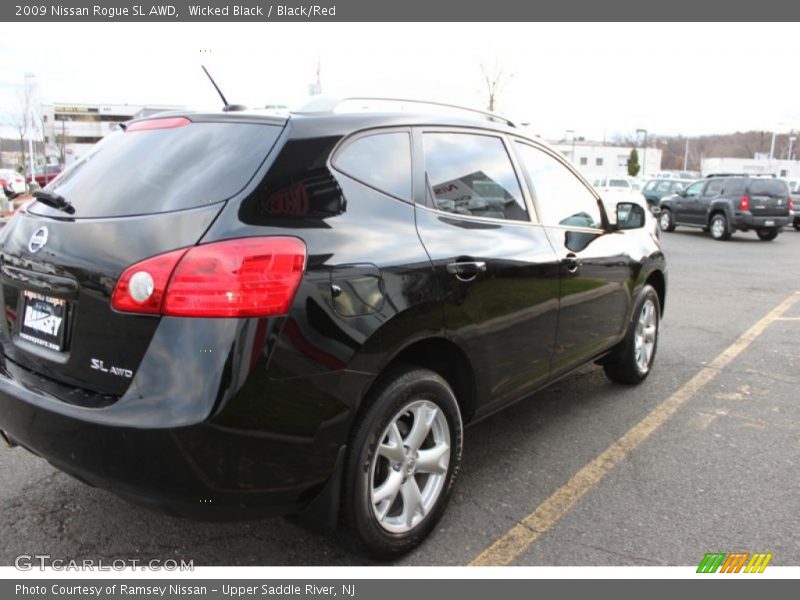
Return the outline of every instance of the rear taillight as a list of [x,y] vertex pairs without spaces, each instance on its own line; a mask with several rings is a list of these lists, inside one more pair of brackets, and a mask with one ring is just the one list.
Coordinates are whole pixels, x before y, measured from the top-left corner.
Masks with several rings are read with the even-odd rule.
[[750,205],[750,201],[748,196],[747,195],[743,195],[740,200],[739,209],[741,211],[746,212],[744,211],[749,211]]
[[260,237],[229,240],[182,249],[147,259],[126,269],[120,278],[112,295],[112,308],[124,312],[194,317],[262,317],[286,314],[297,290],[305,267],[306,246],[300,239],[291,237]]
[[790,196],[788,199],[788,209],[789,211],[793,211],[794,209],[794,205],[792,197]]
[[0,186],[6,187],[8,184],[7,180],[3,179],[0,179]]

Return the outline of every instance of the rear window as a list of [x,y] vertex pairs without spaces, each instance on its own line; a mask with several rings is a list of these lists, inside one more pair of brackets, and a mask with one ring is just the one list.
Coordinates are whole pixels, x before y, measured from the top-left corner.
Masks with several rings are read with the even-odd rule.
[[629,181],[621,179],[609,179],[608,184],[609,187],[619,187],[630,188],[631,186]]
[[[226,200],[241,190],[252,177],[273,146],[282,129],[278,126],[246,123],[192,123],[179,127],[113,133],[102,140],[82,159],[66,171],[46,189],[65,197],[75,208],[74,217],[104,217],[137,215],[172,211],[198,207]],[[40,203],[35,203],[29,211],[41,214],[63,214]]]
[[749,191],[751,195],[765,195],[775,197],[784,197],[788,196],[788,187],[784,181],[775,179],[757,179],[752,181],[749,187]]

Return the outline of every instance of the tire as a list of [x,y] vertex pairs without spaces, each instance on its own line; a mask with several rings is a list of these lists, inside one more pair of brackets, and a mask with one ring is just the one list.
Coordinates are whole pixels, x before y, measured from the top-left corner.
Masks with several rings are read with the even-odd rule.
[[603,366],[606,376],[615,383],[634,385],[639,383],[646,379],[652,369],[657,349],[661,310],[658,296],[654,288],[645,284],[634,307],[633,316],[627,333],[623,340],[604,362]]
[[800,231],[800,223],[797,223],[797,222],[793,224],[793,226],[796,231]]
[[778,229],[758,229],[756,232],[759,239],[763,241],[771,241],[778,237],[779,231]]
[[674,219],[670,210],[665,208],[661,210],[658,219],[659,227],[662,231],[667,232],[671,232],[675,230],[675,224]]
[[712,238],[719,241],[729,240],[732,234],[727,217],[722,213],[718,213],[713,215],[709,223],[709,228]]
[[[379,559],[392,559],[410,551],[424,540],[433,529],[444,511],[460,465],[463,433],[459,407],[451,388],[444,379],[430,370],[413,367],[398,367],[387,373],[367,400],[368,406],[355,425],[351,436],[345,467],[342,511],[344,533],[369,556]],[[374,502],[379,495],[386,497]]]

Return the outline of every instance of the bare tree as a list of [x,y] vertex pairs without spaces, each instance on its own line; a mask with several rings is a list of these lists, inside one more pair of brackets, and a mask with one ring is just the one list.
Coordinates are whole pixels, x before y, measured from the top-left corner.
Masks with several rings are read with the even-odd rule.
[[38,104],[35,83],[30,84],[26,81],[24,87],[16,93],[16,99],[15,106],[6,112],[7,121],[15,130],[19,137],[22,162],[21,167],[22,172],[25,173],[26,163],[26,151],[25,140],[29,133],[34,122],[37,117],[41,123],[41,110]]
[[480,67],[486,87],[487,95],[487,110],[494,111],[497,103],[497,99],[499,95],[508,84],[513,77],[514,73],[507,74],[504,70],[503,66],[496,60],[492,69],[487,69],[484,64],[480,64]]

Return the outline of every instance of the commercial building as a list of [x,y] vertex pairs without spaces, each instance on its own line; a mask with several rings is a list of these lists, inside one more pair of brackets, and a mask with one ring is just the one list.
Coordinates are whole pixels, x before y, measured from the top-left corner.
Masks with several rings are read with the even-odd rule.
[[158,105],[73,104],[65,103],[55,103],[42,106],[42,116],[47,162],[68,165],[82,157],[96,143],[106,135],[118,129],[120,123],[133,119],[151,115],[159,112],[182,109],[178,106]]
[[767,156],[758,156],[754,158],[704,158],[701,162],[701,172],[703,176],[714,173],[741,173],[753,175],[770,175],[795,179],[800,178],[800,161],[795,160],[771,159]]
[[[634,146],[616,146],[598,142],[587,141],[579,139],[574,142],[570,141],[559,141],[551,144],[566,157],[586,176],[628,176],[627,163]],[[638,177],[653,177],[661,170],[662,151],[656,148],[648,147],[636,147],[641,168]]]

